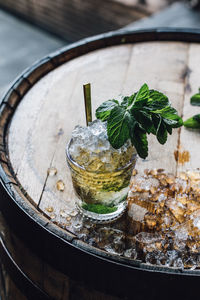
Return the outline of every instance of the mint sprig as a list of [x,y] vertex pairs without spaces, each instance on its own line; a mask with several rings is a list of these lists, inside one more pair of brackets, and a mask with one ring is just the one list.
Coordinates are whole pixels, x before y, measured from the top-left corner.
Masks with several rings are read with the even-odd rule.
[[200,114],[196,114],[198,115],[194,115],[193,117],[189,118],[185,121],[183,123],[184,126],[188,128],[199,129],[200,129]]
[[140,158],[146,158],[148,155],[148,147],[147,134],[152,134],[156,135],[158,142],[164,144],[167,140],[168,134],[172,134],[172,128],[180,127],[183,123],[182,119],[178,115],[176,110],[170,104],[167,96],[156,90],[149,90],[148,84],[144,84],[137,93],[130,96],[123,97],[121,102],[115,99],[106,101],[99,106],[96,111],[96,118],[107,122],[107,129],[108,139],[112,146],[117,149],[123,146],[128,139],[131,139],[132,144],[136,149]]
[[190,101],[191,105],[196,106],[200,106],[200,89],[199,87],[199,92],[193,95],[190,99]]
[[[183,122],[183,125],[187,128],[200,129],[200,114],[196,115],[195,115]],[[194,106],[200,106],[200,89],[199,87],[199,91],[198,93],[193,95],[190,99],[190,104]]]
[[[195,115],[189,118],[185,121],[184,120],[183,124],[186,128],[199,129],[200,129],[200,114],[196,114],[198,115]],[[190,104],[194,106],[200,106],[200,89],[199,87],[199,92],[193,95],[190,99]]]

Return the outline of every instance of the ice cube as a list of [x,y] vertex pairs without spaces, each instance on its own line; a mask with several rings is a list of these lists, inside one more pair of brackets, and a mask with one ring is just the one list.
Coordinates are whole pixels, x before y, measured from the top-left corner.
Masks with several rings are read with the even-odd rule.
[[179,226],[174,230],[175,235],[175,239],[182,240],[182,241],[186,241],[188,239],[189,231],[188,233],[188,228],[187,224],[183,224]]
[[134,203],[130,204],[128,212],[129,217],[133,218],[132,219],[132,220],[141,222],[142,220],[143,222],[145,214],[149,211],[147,209],[138,205]]
[[186,207],[181,203],[172,198],[171,199],[169,198],[166,202],[166,206],[168,207],[170,211],[179,223],[182,223],[185,219],[185,217]]
[[134,248],[129,248],[131,249],[127,249],[124,253],[124,256],[128,258],[136,259],[138,254],[137,255],[137,250]]
[[57,190],[62,191],[64,191],[65,187],[65,185],[63,181],[62,180],[58,180],[56,184]]
[[51,213],[52,212],[54,211],[54,208],[50,206],[50,207],[45,208],[46,211]]
[[48,168],[47,173],[49,176],[55,176],[57,173],[57,169],[54,167],[50,167],[52,168]]

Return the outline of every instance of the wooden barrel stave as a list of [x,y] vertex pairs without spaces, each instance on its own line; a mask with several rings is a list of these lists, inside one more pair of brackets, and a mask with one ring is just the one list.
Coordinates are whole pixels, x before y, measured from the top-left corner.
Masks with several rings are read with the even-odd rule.
[[[1,235],[9,252],[12,253],[12,257],[15,262],[28,278],[40,289],[45,293],[40,299],[44,299],[46,293],[48,299],[56,299],[65,300],[72,299],[76,300],[81,299],[95,299],[99,300],[103,299],[108,300],[116,300],[120,298],[112,296],[106,295],[102,293],[91,288],[86,288],[83,283],[75,281],[71,279],[62,273],[58,271],[43,260],[38,257],[34,252],[30,250],[24,242],[16,236],[12,230],[11,231],[9,227],[1,213],[0,217],[1,231]],[[34,295],[30,294],[31,291],[25,287],[21,287],[21,292],[15,283],[16,279],[12,280],[12,276],[3,268],[2,280],[5,280],[5,284],[2,283],[1,287],[5,286],[5,290],[6,300],[14,299],[35,299]],[[22,292],[26,293],[23,296]]]

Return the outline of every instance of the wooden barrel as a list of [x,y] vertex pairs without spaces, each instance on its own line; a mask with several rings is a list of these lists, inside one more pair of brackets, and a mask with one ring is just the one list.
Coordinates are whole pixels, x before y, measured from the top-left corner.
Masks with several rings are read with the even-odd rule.
[[[200,33],[196,31],[158,29],[156,30],[129,32],[113,32],[78,42],[48,56],[23,73],[12,86],[1,102],[0,122],[1,204],[1,260],[3,267],[2,281],[7,299],[140,299],[146,297],[153,299],[180,296],[184,297],[198,290],[200,270],[187,270],[147,264],[128,255],[126,251],[132,248],[130,244],[129,220],[126,215],[114,223],[105,225],[95,225],[82,218],[76,210],[70,176],[66,163],[65,146],[75,125],[85,123],[82,85],[88,82],[92,85],[93,116],[98,105],[105,100],[133,93],[145,82],[151,87],[166,93],[173,105],[185,119],[198,112],[197,108],[189,105],[189,97],[199,89],[200,67]],[[136,169],[163,168],[174,174],[178,171],[198,167],[199,149],[199,134],[181,128],[173,133],[165,146],[159,145],[153,137],[149,138],[149,156],[147,160],[138,160]],[[177,154],[187,153],[188,159],[182,163],[177,158]]]

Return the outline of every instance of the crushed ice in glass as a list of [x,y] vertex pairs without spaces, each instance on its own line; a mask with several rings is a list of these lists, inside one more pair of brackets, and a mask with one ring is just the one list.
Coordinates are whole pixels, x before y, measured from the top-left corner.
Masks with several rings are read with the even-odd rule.
[[105,121],[96,120],[91,122],[88,127],[77,125],[72,132],[72,138],[69,150],[72,159],[89,171],[112,171],[124,166],[130,161],[134,153],[136,153],[135,149],[132,146],[129,139],[120,149],[114,149],[111,145],[108,140]]

